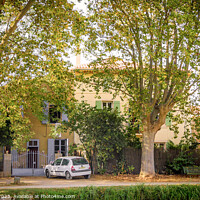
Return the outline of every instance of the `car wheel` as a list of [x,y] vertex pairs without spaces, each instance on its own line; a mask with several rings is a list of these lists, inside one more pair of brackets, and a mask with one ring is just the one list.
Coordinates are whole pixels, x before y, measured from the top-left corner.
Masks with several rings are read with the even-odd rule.
[[46,170],[46,177],[49,178],[51,177],[49,170]]
[[67,171],[65,174],[65,176],[67,180],[71,180],[72,178],[71,174]]
[[86,179],[89,179],[90,177],[90,175],[84,175],[85,180]]

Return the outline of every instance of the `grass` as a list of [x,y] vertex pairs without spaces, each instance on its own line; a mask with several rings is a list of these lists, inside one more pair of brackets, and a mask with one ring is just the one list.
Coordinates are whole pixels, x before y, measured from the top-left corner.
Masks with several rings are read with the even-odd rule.
[[140,200],[196,200],[200,199],[200,185],[177,185],[155,186],[149,186],[139,185],[137,186],[129,186],[107,187],[87,187],[79,188],[57,189],[32,189],[2,190],[0,193],[0,197],[13,197],[16,199],[58,199],[63,199],[98,200]]

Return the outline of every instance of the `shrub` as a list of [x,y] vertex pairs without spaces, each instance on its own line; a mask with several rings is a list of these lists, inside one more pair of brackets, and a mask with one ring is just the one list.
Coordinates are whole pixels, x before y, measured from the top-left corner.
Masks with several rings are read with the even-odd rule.
[[56,189],[27,189],[19,190],[21,189],[13,190],[4,190],[0,192],[0,197],[12,197],[11,198],[23,200],[24,199],[31,199],[26,196],[27,195],[34,199],[67,199],[86,200],[84,199],[91,200],[102,200],[106,199],[119,200],[124,200],[128,199],[133,200],[143,200],[141,199],[150,200],[169,200],[174,199],[179,200],[188,199],[195,200],[200,199],[200,185],[176,185],[156,186],[152,186],[136,185],[138,186],[118,187],[88,187],[78,188]]
[[189,153],[185,151],[181,151],[178,156],[179,157],[174,158],[171,162],[169,161],[167,162],[166,169],[167,167],[166,171],[170,174],[183,174],[183,167],[186,166],[190,166],[194,165],[194,158],[192,157],[192,153]]

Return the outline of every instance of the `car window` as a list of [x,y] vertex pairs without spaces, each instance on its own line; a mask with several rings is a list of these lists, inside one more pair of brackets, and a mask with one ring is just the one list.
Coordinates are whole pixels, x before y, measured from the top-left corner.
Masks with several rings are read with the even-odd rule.
[[61,165],[63,166],[67,166],[69,162],[69,160],[65,159],[63,159],[63,161]]
[[72,158],[73,165],[79,165],[88,164],[87,160],[84,158],[74,158],[73,160]]
[[58,159],[54,162],[54,166],[55,165],[57,166],[61,164],[62,159]]

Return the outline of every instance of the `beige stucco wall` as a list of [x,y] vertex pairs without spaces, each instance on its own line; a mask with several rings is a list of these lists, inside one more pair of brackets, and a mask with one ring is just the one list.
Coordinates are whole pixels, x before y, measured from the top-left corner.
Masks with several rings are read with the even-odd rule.
[[174,136],[175,136],[173,131],[170,131],[168,126],[164,125],[162,126],[160,131],[158,131],[155,137],[155,143],[165,143],[169,141],[170,140],[171,140],[176,144],[178,144],[180,142],[181,138],[184,134],[184,124],[180,124],[179,126],[178,124],[179,135],[178,133],[177,138],[174,138]]

